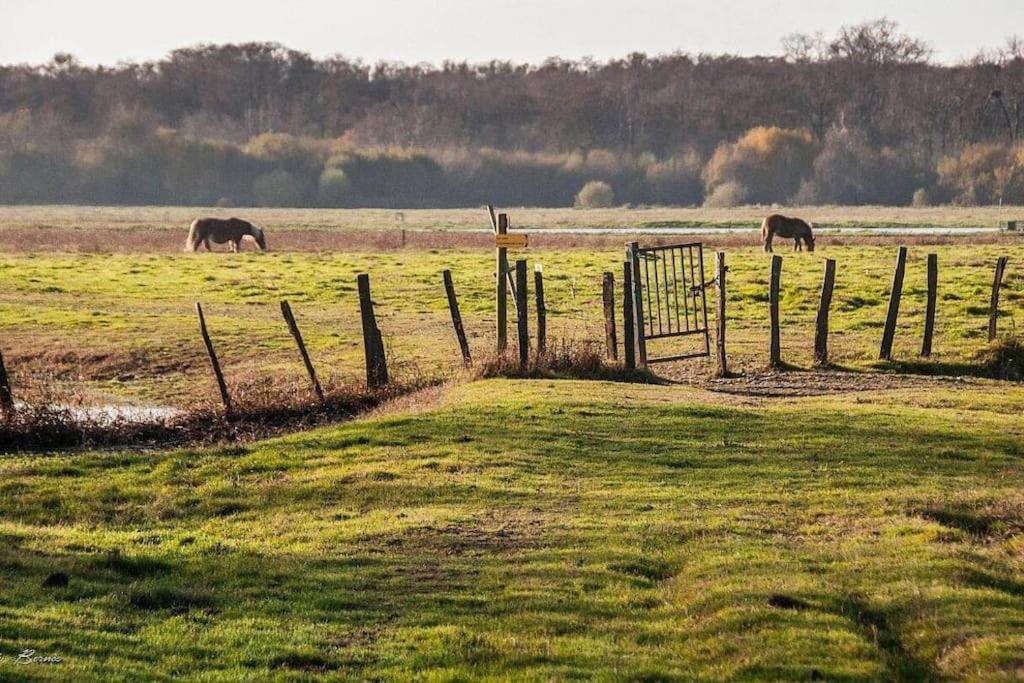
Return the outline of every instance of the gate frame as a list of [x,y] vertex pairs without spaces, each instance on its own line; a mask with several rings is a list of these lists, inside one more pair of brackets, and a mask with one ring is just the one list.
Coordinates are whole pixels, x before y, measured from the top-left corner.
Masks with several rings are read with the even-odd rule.
[[[633,275],[632,280],[633,336],[638,366],[645,367],[650,363],[667,362],[711,356],[710,333],[707,318],[706,288],[709,283],[705,278],[702,242],[693,242],[641,248],[638,241],[626,243],[626,260],[630,262]],[[694,310],[695,328],[690,330],[689,312],[686,319],[686,330],[671,331],[671,321],[668,333],[646,334],[645,326],[647,321],[643,305],[644,283],[640,276],[640,262],[648,260],[647,253],[663,251],[685,250],[690,252],[691,277],[687,280],[684,263],[680,263],[684,292],[684,306],[687,296],[692,297],[695,307],[699,297],[701,304],[701,318],[697,318],[698,311]],[[646,340],[691,336],[696,334],[704,334],[704,351],[648,359]],[[700,282],[694,282],[692,270],[695,266],[699,268]],[[673,282],[677,283],[675,266],[673,262]],[[675,301],[678,315],[678,292],[676,291]],[[690,286],[689,295],[686,291],[687,282]],[[668,283],[666,278],[666,297],[668,290]],[[693,261],[695,250],[697,263]],[[659,299],[659,323],[661,308]],[[657,283],[657,271],[654,277]]]

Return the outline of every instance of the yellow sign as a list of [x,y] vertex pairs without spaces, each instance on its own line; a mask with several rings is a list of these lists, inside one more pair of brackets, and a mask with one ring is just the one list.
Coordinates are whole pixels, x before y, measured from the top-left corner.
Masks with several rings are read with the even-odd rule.
[[495,237],[495,246],[501,248],[520,248],[528,246],[528,234],[497,234]]

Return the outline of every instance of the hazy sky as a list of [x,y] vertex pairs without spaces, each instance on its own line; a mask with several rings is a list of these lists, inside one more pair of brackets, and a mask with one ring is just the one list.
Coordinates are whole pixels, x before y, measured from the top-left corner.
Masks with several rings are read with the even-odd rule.
[[0,63],[41,62],[64,50],[91,64],[159,58],[174,48],[204,42],[274,41],[321,56],[337,53],[370,61],[440,62],[445,59],[482,61],[493,58],[538,62],[549,56],[610,58],[636,51],[658,54],[676,51],[746,54],[777,54],[781,36],[796,31],[833,33],[838,26],[886,16],[899,22],[905,31],[929,41],[940,61],[954,61],[1000,44],[1012,33],[1024,34],[1024,0],[699,0],[290,0],[160,0],[0,0]]

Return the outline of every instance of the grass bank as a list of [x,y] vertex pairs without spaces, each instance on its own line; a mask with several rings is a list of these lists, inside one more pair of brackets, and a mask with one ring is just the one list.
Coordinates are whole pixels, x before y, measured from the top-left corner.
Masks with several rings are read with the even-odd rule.
[[[878,393],[755,404],[678,387],[571,382],[490,380],[456,388],[433,406],[240,447],[162,452],[115,452],[7,458],[0,462],[0,568],[3,584],[0,675],[106,680],[168,677],[313,679],[330,677],[451,680],[480,677],[723,680],[1013,679],[1024,669],[1024,508],[1019,389]],[[63,659],[59,664],[20,667],[7,656],[28,648]]]

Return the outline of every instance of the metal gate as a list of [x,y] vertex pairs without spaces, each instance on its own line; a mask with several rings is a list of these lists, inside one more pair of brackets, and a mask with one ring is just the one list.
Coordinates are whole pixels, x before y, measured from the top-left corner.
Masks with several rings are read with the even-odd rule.
[[[710,339],[707,316],[702,243],[698,242],[657,247],[641,248],[637,242],[627,244],[626,253],[632,272],[633,315],[637,358],[641,365],[657,362],[663,362],[710,356]],[[703,351],[649,358],[646,349],[647,341],[687,336],[703,334]]]

